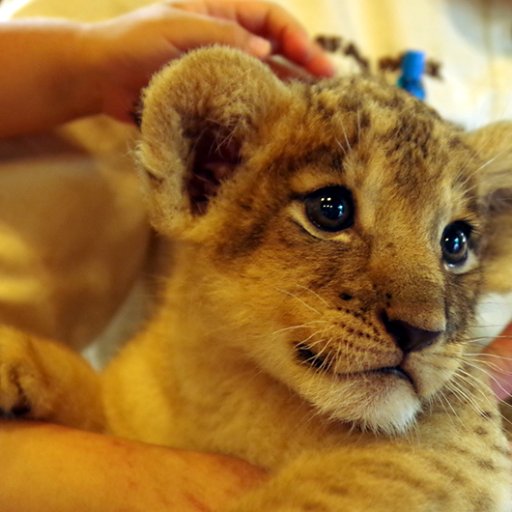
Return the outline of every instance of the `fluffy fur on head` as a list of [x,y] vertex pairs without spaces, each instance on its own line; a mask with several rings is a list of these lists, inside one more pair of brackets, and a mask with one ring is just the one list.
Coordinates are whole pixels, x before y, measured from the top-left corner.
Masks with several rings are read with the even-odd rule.
[[247,373],[262,373],[311,405],[321,415],[390,433],[405,430],[423,408],[456,379],[463,360],[469,326],[481,291],[511,289],[512,276],[505,263],[512,253],[512,127],[498,124],[473,134],[464,133],[443,120],[428,107],[400,91],[364,78],[338,78],[311,85],[281,83],[263,64],[236,51],[222,48],[194,51],[156,76],[145,94],[142,134],[138,155],[154,225],[162,233],[178,241],[176,266],[169,295],[175,315],[176,330],[188,339],[173,342],[173,353],[200,348],[222,365],[236,354]]

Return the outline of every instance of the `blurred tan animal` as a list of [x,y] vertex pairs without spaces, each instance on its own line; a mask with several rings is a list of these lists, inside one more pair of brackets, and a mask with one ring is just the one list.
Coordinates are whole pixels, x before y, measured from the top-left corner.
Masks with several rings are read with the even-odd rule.
[[233,454],[270,469],[274,477],[235,506],[232,511],[504,512],[512,510],[512,468],[497,406],[479,361],[477,346],[468,334],[481,293],[510,290],[512,280],[512,192],[512,124],[498,124],[467,134],[439,118],[435,112],[401,91],[363,78],[339,78],[312,85],[279,82],[263,64],[233,50],[214,48],[195,51],[156,75],[146,92],[138,159],[153,224],[162,236],[173,241],[173,258],[161,303],[152,320],[109,366],[100,381],[80,358],[57,344],[5,330],[0,341],[0,404],[5,412],[107,431],[130,438],[177,447]]

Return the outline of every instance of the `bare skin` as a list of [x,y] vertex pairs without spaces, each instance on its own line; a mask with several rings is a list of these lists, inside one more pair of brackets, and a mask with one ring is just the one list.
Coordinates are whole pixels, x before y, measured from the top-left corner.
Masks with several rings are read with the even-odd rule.
[[0,115],[3,120],[0,130],[0,138],[44,130],[60,123],[86,115],[105,113],[123,121],[131,121],[130,114],[150,76],[165,63],[196,47],[216,43],[238,47],[264,60],[273,54],[279,54],[311,74],[325,76],[332,74],[333,69],[324,52],[310,40],[301,24],[283,9],[268,2],[240,2],[226,1],[187,2],[154,4],[110,20],[91,24],[59,20],[41,19],[19,20],[0,23],[0,47],[9,50],[0,52],[0,66],[3,78],[0,99]]
[[0,450],[2,457],[0,468],[0,509],[4,512],[28,512],[44,510],[55,512],[88,512],[92,510],[132,512],[146,510],[154,512],[175,511],[185,512],[222,510],[232,501],[265,479],[263,471],[239,460],[223,456],[171,450],[47,424],[2,421],[0,425]]

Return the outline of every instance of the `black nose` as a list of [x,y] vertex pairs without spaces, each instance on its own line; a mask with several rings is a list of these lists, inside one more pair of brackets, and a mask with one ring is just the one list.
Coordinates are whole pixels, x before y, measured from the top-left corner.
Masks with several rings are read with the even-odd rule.
[[432,331],[419,328],[401,320],[390,320],[384,311],[381,316],[384,325],[388,333],[392,336],[399,347],[406,353],[423,350],[424,349],[436,342],[436,341],[442,333],[442,331]]

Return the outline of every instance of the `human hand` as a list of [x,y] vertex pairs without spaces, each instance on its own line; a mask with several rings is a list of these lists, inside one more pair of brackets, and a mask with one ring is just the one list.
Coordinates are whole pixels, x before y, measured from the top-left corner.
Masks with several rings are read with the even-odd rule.
[[328,76],[334,72],[325,53],[309,39],[305,30],[296,19],[279,6],[262,1],[202,0],[204,1],[172,2],[150,5],[114,19],[88,25],[84,28],[83,47],[95,73],[98,109],[120,120],[129,121],[131,111],[138,98],[140,91],[147,83],[152,74],[168,61],[178,57],[188,50],[205,45],[217,43],[237,47],[263,60],[273,54],[280,55],[313,75]]

